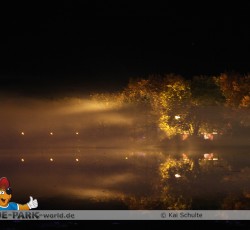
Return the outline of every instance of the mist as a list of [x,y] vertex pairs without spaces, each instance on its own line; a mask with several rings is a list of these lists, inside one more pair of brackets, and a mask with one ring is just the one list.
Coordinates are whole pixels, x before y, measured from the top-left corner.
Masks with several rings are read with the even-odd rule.
[[[115,101],[109,101],[109,104],[86,97],[58,97],[54,99],[11,95],[0,96],[1,111],[0,115],[1,127],[0,139],[1,175],[9,178],[14,192],[13,201],[25,203],[30,195],[38,199],[40,209],[93,209],[154,208],[154,203],[150,203],[152,199],[165,205],[165,191],[180,191],[193,199],[193,208],[216,208],[221,207],[221,197],[225,198],[223,205],[231,205],[227,198],[232,193],[236,199],[244,199],[249,196],[248,176],[245,174],[249,172],[249,146],[237,146],[237,148],[226,148],[222,145],[198,148],[192,141],[184,148],[178,148],[178,143],[169,139],[169,145],[158,146],[153,142],[149,145],[144,133],[137,132],[135,137],[133,130],[142,124],[145,119],[145,113],[128,105],[122,105]],[[178,166],[183,156],[187,156],[195,163],[197,168],[186,175],[182,168],[173,166],[170,170],[174,174],[182,172],[180,179],[174,176],[164,182],[173,190],[160,189],[162,181],[160,174],[160,166],[170,158],[174,159]],[[206,156],[214,156],[214,159],[206,159]],[[188,203],[184,203],[184,207],[189,208]],[[155,135],[149,130],[150,136]],[[146,206],[141,206],[141,200]],[[249,207],[248,203],[241,203]],[[141,139],[140,145],[136,144]],[[168,206],[162,206],[165,210]],[[221,142],[218,138],[217,143]]]
[[9,146],[13,147],[25,142],[31,146],[36,144],[41,145],[51,144],[52,140],[58,144],[66,146],[72,144],[77,140],[79,145],[97,146],[100,144],[103,146],[115,146],[116,143],[123,144],[129,139],[128,130],[132,127],[136,119],[138,119],[138,114],[130,113],[128,107],[117,106],[116,102],[113,102],[108,105],[92,100],[87,97],[83,98],[72,97],[66,98],[48,99],[24,97],[5,96],[1,98],[1,112],[0,116],[1,124],[1,132],[0,136],[2,146]]

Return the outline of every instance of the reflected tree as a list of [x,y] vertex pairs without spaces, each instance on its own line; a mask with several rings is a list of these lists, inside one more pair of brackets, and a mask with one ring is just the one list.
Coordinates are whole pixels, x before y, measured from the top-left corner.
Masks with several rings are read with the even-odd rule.
[[187,207],[191,209],[200,208],[208,209],[212,207],[215,208],[220,206],[219,201],[217,197],[219,193],[226,193],[221,187],[224,183],[224,177],[231,171],[231,167],[227,162],[223,160],[219,160],[214,157],[208,159],[200,158],[197,165],[191,156],[189,159],[185,153],[180,160],[172,157],[168,157],[165,162],[160,165],[159,170],[161,177],[161,182],[162,200],[165,204],[168,202],[175,200],[172,205],[167,207],[180,209],[183,208],[187,208]]
[[250,168],[246,167],[241,170],[237,173],[233,173],[228,175],[224,177],[224,183],[228,185],[230,185],[230,193],[225,197],[224,198],[221,203],[221,209],[232,210],[249,210],[250,208],[250,187],[249,183],[250,175]]
[[185,154],[181,157],[168,156],[159,166],[159,177],[155,178],[154,183],[152,186],[152,192],[150,195],[141,197],[139,196],[127,196],[123,198],[123,202],[127,205],[129,209],[138,210],[192,210],[201,209],[205,210],[236,209],[249,209],[250,205],[250,201],[249,168],[243,168],[240,172],[235,174],[228,162],[219,158],[213,153],[206,153],[203,158],[199,158],[199,166],[195,165],[194,161]]

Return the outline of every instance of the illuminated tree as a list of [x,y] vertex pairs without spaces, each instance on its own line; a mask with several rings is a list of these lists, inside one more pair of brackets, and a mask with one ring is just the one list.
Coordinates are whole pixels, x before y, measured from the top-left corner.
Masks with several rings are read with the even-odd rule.
[[186,122],[190,124],[190,128],[191,132],[190,133],[196,136],[203,132],[210,132],[217,131],[221,129],[221,124],[223,120],[223,104],[225,100],[220,90],[220,89],[216,83],[216,78],[208,76],[196,76],[192,78],[191,85],[191,98],[189,110],[188,115],[186,118]]
[[236,109],[237,108],[244,107],[248,107],[250,106],[249,102],[250,92],[250,77],[249,75],[243,76],[239,74],[235,73],[224,73],[217,77],[216,81],[220,88],[226,100],[226,106]]
[[144,137],[149,140],[151,140],[156,137],[160,137],[160,139],[171,138],[179,134],[187,134],[196,137],[203,133],[214,132],[221,133],[225,133],[229,130],[241,126],[250,126],[249,110],[250,108],[250,76],[229,75],[224,73],[217,77],[205,76],[195,76],[190,80],[185,80],[182,76],[174,74],[167,74],[163,75],[151,75],[146,79],[131,79],[127,87],[121,92],[113,94],[97,94],[91,97],[102,102],[106,107],[115,104],[116,109],[126,106],[135,119],[131,127],[134,137]]
[[[164,131],[166,135],[170,138],[178,134],[187,133],[194,136],[197,136],[203,132],[211,132],[220,130],[223,117],[223,110],[222,106],[225,100],[225,99],[216,83],[216,78],[207,76],[194,76],[191,81],[184,80],[182,76],[170,74],[171,75],[164,75],[160,81],[158,75],[157,78],[150,79],[151,84],[154,85],[151,89],[151,103],[153,109],[158,116],[158,122],[160,129]],[[155,87],[156,83],[158,81],[158,87]]]
[[116,93],[95,93],[91,95],[90,96],[91,100],[95,102],[100,103],[107,108],[121,108],[124,104],[124,97],[123,93],[118,92]]
[[172,137],[177,134],[183,133],[183,132],[188,130],[188,127],[184,121],[187,114],[191,93],[190,95],[190,88],[189,83],[180,76],[171,74],[172,75],[167,75],[163,76],[162,84],[161,86],[161,90],[153,95],[153,107],[154,111],[158,114],[159,120],[159,128],[165,132],[168,137]]
[[190,81],[184,80],[181,76],[175,75],[166,75],[161,82],[161,89],[152,95],[153,101],[153,107],[159,116],[159,127],[165,132],[168,137],[171,137],[177,134],[189,133],[190,135],[197,136],[203,132],[210,132],[220,129],[222,116],[222,105],[224,101],[224,98],[216,82],[214,77],[204,76],[196,76]]
[[250,106],[250,95],[246,95],[244,96],[243,97],[241,101],[240,106],[242,108],[249,108]]
[[224,116],[227,122],[228,127],[231,129],[232,134],[239,136],[245,128],[250,127],[250,115],[249,117],[250,111],[250,76],[248,75],[243,76],[239,74],[235,73],[224,73],[216,78],[216,82],[225,98],[225,111]]
[[135,80],[131,79],[128,85],[124,90],[123,93],[125,102],[129,102],[134,104],[148,106],[150,105],[150,97],[149,84],[150,84],[149,80],[143,79],[139,79]]
[[218,130],[220,124],[219,120],[221,117],[221,108],[220,106],[224,99],[214,78],[203,76],[195,77],[190,81],[185,80],[182,76],[173,74],[168,74],[166,75],[152,75],[145,79],[136,80],[130,83],[124,92],[125,97],[127,101],[132,102],[152,115],[154,115],[153,119],[157,119],[156,122],[159,128],[164,134],[165,137],[171,138],[179,134],[187,133],[196,136],[204,130],[209,131]]
[[176,120],[176,116],[182,115],[182,119],[184,118],[186,109],[187,102],[190,96],[188,82],[184,80],[181,76],[172,74],[166,75],[153,75],[149,76],[147,80],[143,79],[133,83],[129,85],[125,93],[130,96],[128,97],[137,103],[139,102],[142,104],[147,105],[147,108],[152,111],[150,112],[153,118],[157,119],[156,123],[157,123],[159,129],[168,137],[172,137],[178,133],[182,133],[184,128],[187,128],[182,125],[185,124]]
[[157,115],[153,111],[152,102],[153,98],[152,96],[154,92],[152,82],[148,79],[131,79],[127,87],[123,91],[124,103],[128,105],[130,109],[130,113],[131,111],[137,119],[136,118],[132,128],[134,131],[134,136],[143,136],[149,141],[154,140],[158,137],[157,130]]

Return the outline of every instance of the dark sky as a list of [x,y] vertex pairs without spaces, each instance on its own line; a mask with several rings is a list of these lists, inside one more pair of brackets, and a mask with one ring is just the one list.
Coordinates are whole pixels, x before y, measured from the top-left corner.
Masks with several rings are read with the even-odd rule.
[[[246,73],[250,71],[250,45],[249,2],[243,5],[235,4],[218,5],[205,2],[193,4],[176,2],[172,4],[167,3],[160,5],[150,3],[138,4],[131,4],[121,1],[113,5],[109,0],[102,4],[95,1],[62,1],[56,4],[46,4],[38,1],[32,5],[21,3],[12,7],[11,3],[1,10],[9,12],[2,22],[1,61],[0,69],[1,89],[10,89],[42,92],[56,90],[106,90],[123,88],[127,83],[129,78],[142,77],[157,73],[176,73],[185,76],[218,74],[227,71],[235,71]],[[93,2],[90,8],[89,2]]]

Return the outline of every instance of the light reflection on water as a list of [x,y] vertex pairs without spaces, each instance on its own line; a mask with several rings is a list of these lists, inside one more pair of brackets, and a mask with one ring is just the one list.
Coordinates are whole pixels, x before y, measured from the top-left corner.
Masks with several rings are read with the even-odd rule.
[[38,198],[63,197],[68,197],[70,202],[73,199],[98,199],[119,198],[125,195],[150,195],[150,183],[157,175],[157,168],[159,160],[163,157],[161,154],[145,153],[120,149],[62,149],[50,148],[52,149],[32,150],[24,150],[20,151],[16,150],[1,151],[1,162],[5,162],[1,168],[2,176],[8,177],[14,191],[13,198],[22,200],[31,195]]
[[[152,209],[159,208],[170,209],[195,208],[200,209],[215,208],[240,209],[249,208],[250,186],[249,187],[250,172],[248,152],[244,149],[221,151],[216,151],[211,153],[203,152],[179,152],[163,151],[159,149],[143,150],[138,150],[103,148],[98,149],[92,148],[87,149],[71,147],[71,148],[25,149],[0,150],[1,163],[1,175],[9,178],[13,192],[13,200],[20,203],[28,201],[30,194],[40,201],[39,209],[58,209],[62,207],[69,209],[85,209],[89,206],[84,206],[84,202],[92,200],[96,202],[103,201],[116,200],[125,204],[121,208],[136,209]],[[161,177],[160,169],[161,165],[167,162],[171,158],[172,162],[168,172],[170,176],[166,179]],[[190,170],[184,170],[181,164],[188,159],[192,160],[194,167]],[[64,202],[64,206],[60,206],[60,202]],[[100,208],[97,203],[97,209],[102,208],[100,202]],[[235,202],[241,203],[236,207]],[[173,172],[174,178],[170,177]]]

